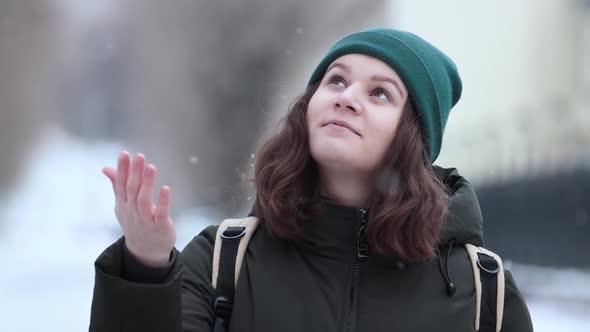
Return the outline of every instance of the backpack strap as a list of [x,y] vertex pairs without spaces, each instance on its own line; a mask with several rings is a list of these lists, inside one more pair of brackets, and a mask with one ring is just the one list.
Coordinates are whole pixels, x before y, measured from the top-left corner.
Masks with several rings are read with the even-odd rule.
[[213,310],[215,315],[214,332],[223,332],[228,330],[233,310],[235,287],[237,283],[241,267],[248,244],[258,224],[258,218],[254,217],[249,217],[242,219],[227,219],[222,222],[218,228],[214,248],[212,264],[212,284],[215,289],[215,295],[213,303]]
[[500,332],[502,325],[504,302],[505,282],[504,271],[501,258],[496,254],[484,248],[469,244],[465,244],[473,269],[476,294],[476,307],[475,330],[482,332]]

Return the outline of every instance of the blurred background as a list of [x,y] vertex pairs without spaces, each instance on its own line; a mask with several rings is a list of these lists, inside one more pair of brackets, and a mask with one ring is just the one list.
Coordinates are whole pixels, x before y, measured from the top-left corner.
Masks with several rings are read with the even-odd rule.
[[381,26],[411,30],[433,43],[454,59],[463,77],[463,97],[451,113],[438,165],[457,168],[476,188],[484,216],[486,246],[502,255],[527,300],[536,331],[590,331],[590,89],[590,0],[402,1],[221,0],[213,1],[185,0],[0,0],[0,262],[0,331],[82,331],[88,329],[96,257],[122,234],[113,212],[114,199],[110,183],[101,172],[102,166],[115,166],[119,151],[142,152],[159,170],[157,185],[172,186],[172,214],[178,228],[178,249],[182,249],[200,230],[225,218],[243,216],[251,205],[251,188],[242,180],[254,161],[257,142],[276,126],[294,97],[301,93],[312,70],[334,40],[359,29]]

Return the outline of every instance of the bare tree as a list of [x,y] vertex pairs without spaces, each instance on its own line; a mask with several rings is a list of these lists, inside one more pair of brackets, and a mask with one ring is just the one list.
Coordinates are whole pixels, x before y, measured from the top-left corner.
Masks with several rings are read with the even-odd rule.
[[60,44],[59,34],[51,4],[32,0],[8,0],[0,2],[0,75],[2,79],[0,83],[0,192],[4,192],[18,181],[23,169],[23,158],[31,144],[36,140],[39,129],[43,123],[54,116],[56,111],[56,95],[52,81],[59,63],[59,57],[54,44]]
[[[177,197],[177,207],[200,205],[215,206],[225,213],[234,213],[245,201],[240,184],[240,175],[247,167],[257,139],[264,130],[264,123],[278,111],[271,108],[273,98],[292,78],[279,76],[287,72],[283,68],[302,65],[313,52],[322,52],[334,39],[366,24],[377,25],[382,1],[376,2],[367,10],[365,4],[350,0],[336,2],[256,0],[252,1],[191,1],[171,4],[167,2],[135,2],[127,8],[129,29],[139,38],[140,69],[135,104],[129,111],[144,121],[136,126],[134,136],[139,150],[148,151],[163,167],[163,177],[171,179],[172,183],[184,197]],[[303,84],[296,90],[304,90]]]

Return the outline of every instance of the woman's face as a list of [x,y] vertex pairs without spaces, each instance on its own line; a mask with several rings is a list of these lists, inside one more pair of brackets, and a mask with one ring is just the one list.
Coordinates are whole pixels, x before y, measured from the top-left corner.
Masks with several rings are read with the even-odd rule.
[[359,54],[346,54],[330,64],[317,90],[310,100],[307,111],[307,121],[311,154],[320,167],[331,170],[370,174],[378,167],[394,135],[408,96],[407,90],[398,75],[390,66],[375,58]]

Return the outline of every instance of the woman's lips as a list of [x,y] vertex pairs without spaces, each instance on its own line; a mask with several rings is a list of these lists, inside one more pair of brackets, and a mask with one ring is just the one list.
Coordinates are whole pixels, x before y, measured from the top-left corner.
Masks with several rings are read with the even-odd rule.
[[327,123],[326,126],[331,126],[335,128],[348,130],[349,131],[359,136],[361,135],[355,130],[347,123],[342,121],[331,121]]

